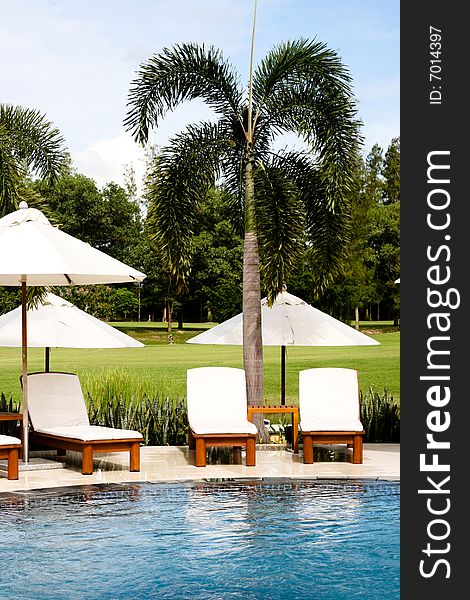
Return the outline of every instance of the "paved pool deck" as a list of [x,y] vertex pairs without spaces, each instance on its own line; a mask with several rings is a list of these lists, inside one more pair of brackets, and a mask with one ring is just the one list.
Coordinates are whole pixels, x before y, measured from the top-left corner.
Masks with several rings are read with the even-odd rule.
[[[256,467],[245,467],[243,453],[241,457],[241,464],[209,464],[205,467],[195,467],[194,451],[190,451],[187,446],[153,446],[141,448],[141,472],[135,473],[128,471],[129,453],[119,453],[99,454],[94,463],[94,475],[81,475],[80,456],[68,451],[64,468],[29,470],[20,470],[19,480],[9,481],[1,470],[0,481],[0,493],[8,492],[103,483],[192,481],[222,479],[364,479],[400,481],[400,444],[364,444],[364,464],[356,465],[351,463],[352,451],[345,446],[326,446],[319,451],[323,453],[322,459],[310,465],[303,464],[302,451],[297,455],[286,449],[278,449],[259,447],[256,454]],[[44,458],[64,461],[64,457],[56,458],[54,452],[32,453],[30,457],[31,464]],[[327,456],[326,449],[332,451]]]

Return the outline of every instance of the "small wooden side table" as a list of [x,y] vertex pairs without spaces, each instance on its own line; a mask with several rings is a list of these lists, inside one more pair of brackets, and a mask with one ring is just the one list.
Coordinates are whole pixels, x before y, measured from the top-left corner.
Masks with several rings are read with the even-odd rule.
[[296,406],[286,406],[282,405],[280,406],[248,406],[248,420],[252,421],[253,414],[257,413],[272,414],[276,413],[283,414],[291,414],[292,418],[292,448],[294,453],[298,454],[298,437],[299,415],[299,408]]
[[[3,421],[18,421],[22,422],[23,418],[23,414],[22,413],[10,412],[0,412],[0,422]],[[21,429],[20,437],[21,441],[23,447],[23,428],[21,428]],[[21,459],[22,457],[22,448],[21,448],[19,453],[20,457]]]
[[10,412],[0,412],[0,421],[22,421],[23,417],[22,413]]

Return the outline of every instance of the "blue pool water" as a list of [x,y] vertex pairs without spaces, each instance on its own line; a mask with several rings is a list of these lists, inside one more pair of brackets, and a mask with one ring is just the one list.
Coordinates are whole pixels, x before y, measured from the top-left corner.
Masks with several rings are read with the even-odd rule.
[[0,545],[1,555],[0,598],[5,600],[28,599],[203,599],[247,599],[268,600],[283,599],[350,600],[356,598],[387,600],[399,598],[399,484],[391,482],[345,481],[258,481],[247,482],[213,482],[92,486],[0,495]]

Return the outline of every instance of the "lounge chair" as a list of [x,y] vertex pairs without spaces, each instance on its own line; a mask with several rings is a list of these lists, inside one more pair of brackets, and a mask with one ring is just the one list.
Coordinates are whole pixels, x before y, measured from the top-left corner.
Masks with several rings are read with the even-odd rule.
[[10,480],[18,480],[18,456],[21,445],[21,440],[12,436],[0,435],[0,459],[7,459],[7,478]]
[[315,368],[299,371],[299,400],[300,426],[302,433],[304,463],[311,464],[314,459],[313,444],[346,444],[353,447],[353,464],[359,464],[363,462],[363,436],[365,432],[360,419],[358,376],[357,371],[343,368]]
[[143,436],[137,431],[90,425],[82,390],[78,376],[71,373],[46,372],[28,374],[28,401],[29,415],[33,430],[30,436],[31,442],[39,445],[58,449],[58,454],[64,454],[68,450],[82,452],[82,475],[93,474],[93,453],[112,452],[130,452],[130,471],[140,471],[140,446]]
[[247,405],[245,371],[241,369],[225,367],[201,367],[187,370],[187,398],[189,429],[189,449],[195,449],[196,457],[196,466],[206,466],[206,448],[213,446],[246,447],[246,466],[255,466],[257,430],[255,425],[247,420]]

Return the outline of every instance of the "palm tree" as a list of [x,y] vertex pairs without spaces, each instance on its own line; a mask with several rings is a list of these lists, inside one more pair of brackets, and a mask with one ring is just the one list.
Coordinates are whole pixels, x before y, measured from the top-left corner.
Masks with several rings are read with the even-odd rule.
[[[147,144],[150,129],[158,126],[165,114],[184,101],[203,99],[218,117],[217,123],[203,122],[190,126],[170,141],[157,158],[148,183],[149,203],[148,222],[163,262],[177,284],[183,286],[190,270],[193,228],[198,205],[210,186],[221,182],[233,196],[234,220],[244,224],[243,306],[244,365],[246,372],[249,404],[263,404],[263,381],[260,294],[260,274],[270,302],[282,290],[294,265],[305,253],[306,244],[319,287],[323,286],[339,269],[347,241],[348,201],[351,173],[359,142],[358,126],[348,73],[336,54],[318,41],[301,39],[280,44],[270,51],[250,78],[248,93],[244,91],[236,72],[217,49],[193,44],[184,44],[165,49],[142,65],[130,89],[125,125],[139,143]],[[275,150],[275,135],[294,131],[306,144],[308,150]]]
[[37,110],[6,104],[0,104],[0,217],[16,209],[20,200],[32,195],[25,186],[26,178],[30,173],[52,182],[58,177],[61,167],[68,156],[64,148],[64,141],[58,130]]

